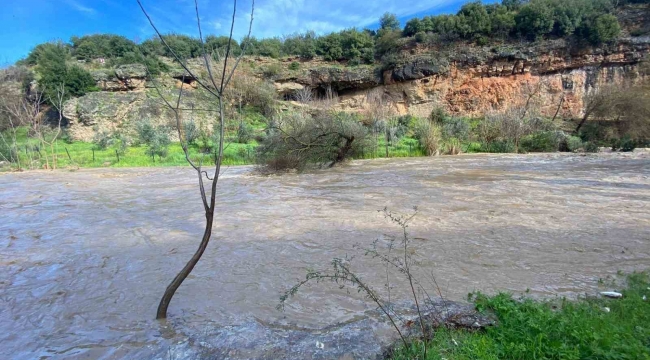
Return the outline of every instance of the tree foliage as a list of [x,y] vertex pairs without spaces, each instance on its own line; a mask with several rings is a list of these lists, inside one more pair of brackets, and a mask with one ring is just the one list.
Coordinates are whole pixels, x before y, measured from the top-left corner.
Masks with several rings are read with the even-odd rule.
[[314,117],[308,114],[295,112],[274,119],[267,130],[268,135],[258,149],[259,161],[266,171],[301,170],[310,165],[332,166],[345,160],[357,153],[365,138],[366,130],[354,115],[346,113],[338,113],[324,112]]
[[71,39],[73,56],[79,59],[89,60],[97,58],[112,58],[124,56],[127,53],[137,51],[137,45],[132,41],[122,36],[107,34],[97,34],[80,37],[72,37]]
[[595,44],[613,40],[619,35],[620,29],[617,18],[609,13],[615,7],[611,0],[503,0],[501,4],[489,4],[485,5],[480,2],[473,2],[465,4],[456,15],[426,16],[422,18],[413,18],[406,23],[403,33],[404,36],[414,36],[419,33],[424,32],[436,33],[451,38],[475,39],[479,37],[499,37],[503,38],[521,36],[533,40],[541,37],[554,36],[558,37],[573,36],[590,41]]
[[[595,45],[612,41],[619,36],[621,29],[617,17],[611,14],[615,6],[627,3],[647,3],[647,0],[590,0],[502,0],[501,3],[484,4],[479,1],[466,3],[456,14],[447,14],[409,19],[402,30],[396,14],[386,13],[380,17],[378,31],[352,28],[321,35],[311,31],[273,38],[259,39],[254,37],[242,39],[241,43],[230,39],[232,55],[239,55],[245,46],[249,55],[277,58],[285,56],[298,56],[308,60],[319,54],[329,61],[347,61],[351,64],[370,63],[383,56],[397,52],[406,42],[400,38],[417,36],[416,42],[454,41],[460,39],[473,40],[480,44],[486,43],[490,38],[513,39],[525,38],[531,40],[548,37],[573,37]],[[59,43],[72,58],[83,60],[106,58],[113,64],[123,64],[133,62],[145,64],[155,73],[167,70],[157,58],[161,56],[172,57],[173,53],[181,59],[195,58],[201,55],[201,44],[198,38],[180,34],[162,35],[170,47],[166,47],[159,38],[155,37],[138,44],[122,36],[106,34],[72,37],[69,44]],[[224,36],[207,35],[205,39],[206,51],[214,57],[223,56],[229,40]],[[53,45],[49,43],[38,45],[22,63],[35,66],[42,52]]]
[[49,44],[51,45],[41,47],[38,52],[36,70],[40,75],[39,86],[45,94],[45,100],[54,99],[59,86],[63,83],[65,90],[65,99],[74,96],[81,96],[90,91],[95,90],[95,82],[89,72],[76,65],[68,65],[66,61],[69,55],[67,47],[61,44]]

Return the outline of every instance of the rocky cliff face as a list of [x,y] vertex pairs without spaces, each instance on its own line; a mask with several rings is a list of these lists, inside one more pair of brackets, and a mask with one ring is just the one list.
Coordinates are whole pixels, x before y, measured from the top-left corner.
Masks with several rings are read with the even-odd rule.
[[466,46],[462,49],[440,49],[436,53],[421,54],[421,49],[413,49],[418,54],[392,69],[381,72],[365,68],[333,69],[316,68],[310,71],[311,76],[275,78],[276,86],[281,93],[307,87],[317,90],[329,87],[339,92],[339,110],[358,111],[364,108],[369,90],[382,92],[398,113],[426,116],[436,107],[441,107],[454,114],[472,116],[506,109],[517,104],[531,92],[535,92],[541,100],[543,113],[551,117],[557,112],[559,117],[574,118],[583,115],[585,96],[608,83],[619,84],[629,79],[639,79],[638,64],[650,51],[650,37],[624,39],[615,44],[597,48],[589,47],[578,47],[563,40],[547,41],[532,45],[485,47]]
[[[373,66],[348,67],[316,60],[302,63],[299,71],[284,70],[272,75],[259,70],[270,64],[285,70],[294,59],[288,59],[283,62],[263,58],[247,59],[241,69],[260,80],[273,82],[281,99],[289,100],[296,91],[308,88],[321,95],[330,90],[338,94],[337,109],[345,111],[363,111],[366,106],[369,92],[382,93],[396,113],[428,116],[434,108],[441,107],[453,114],[475,116],[516,106],[532,92],[538,97],[542,113],[548,116],[557,115],[562,118],[577,118],[582,115],[587,95],[607,84],[620,84],[631,79],[639,79],[638,65],[650,52],[650,37],[625,38],[614,44],[597,48],[576,46],[563,40],[481,47],[469,45],[437,49],[411,48],[409,58],[391,69],[383,71]],[[139,65],[126,65],[113,70],[95,71],[93,75],[102,91],[71,100],[65,104],[65,116],[69,119],[71,136],[76,139],[90,141],[96,132],[121,130],[132,132],[137,121],[144,118],[163,123],[174,122],[172,114],[164,107],[156,92],[147,85],[146,69]],[[157,80],[171,100],[174,90],[184,83],[189,95],[184,98],[184,108],[206,109],[208,111],[183,114],[208,121],[212,104],[209,100],[202,100],[201,91],[195,89],[196,81],[183,71],[174,71]]]

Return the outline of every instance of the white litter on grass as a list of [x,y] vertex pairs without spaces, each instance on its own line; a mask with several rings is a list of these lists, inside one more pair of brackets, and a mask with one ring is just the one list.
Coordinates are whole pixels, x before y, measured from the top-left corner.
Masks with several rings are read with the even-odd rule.
[[320,342],[321,341],[316,341],[316,347],[319,349],[324,349],[324,343]]
[[603,296],[611,298],[621,298],[624,296],[620,293],[611,291],[612,292],[601,292],[600,294]]
[[610,308],[606,307],[604,307],[603,310],[604,312],[609,313],[610,312]]

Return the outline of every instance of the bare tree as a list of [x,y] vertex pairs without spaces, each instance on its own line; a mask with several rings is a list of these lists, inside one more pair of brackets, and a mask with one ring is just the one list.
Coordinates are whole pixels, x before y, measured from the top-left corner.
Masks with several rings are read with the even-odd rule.
[[501,134],[508,139],[513,141],[515,153],[519,152],[519,147],[522,137],[532,132],[535,125],[534,119],[539,109],[539,105],[537,97],[544,83],[540,81],[536,85],[528,84],[522,90],[522,96],[524,100],[520,106],[512,106],[505,111],[500,113],[494,113],[488,116],[497,117],[497,123],[499,123],[501,128]]
[[294,92],[293,97],[295,100],[303,104],[308,104],[312,102],[313,98],[313,93],[311,88],[307,87],[303,87],[303,88],[298,90]]
[[616,106],[622,97],[616,96],[618,92],[615,85],[606,85],[598,89],[595,89],[585,97],[584,104],[584,111],[583,116],[580,121],[575,130],[575,132],[579,132],[584,125],[593,115],[598,114],[603,115],[607,113]]
[[[192,77],[203,90],[218,103],[218,120],[219,142],[212,170],[203,170],[203,158],[199,158],[198,161],[191,158],[181,122],[181,99],[184,93],[182,80],[175,103],[168,101],[160,94],[167,107],[174,113],[177,124],[179,139],[187,161],[195,171],[198,178],[199,190],[204,208],[206,221],[204,233],[198,249],[189,261],[167,287],[159,304],[156,319],[165,319],[170,302],[176,291],[191,272],[204,253],[210,240],[214,221],[217,186],[220,174],[224,151],[224,139],[226,122],[224,108],[224,94],[235,73],[236,69],[246,50],[245,44],[240,55],[236,57],[229,70],[228,64],[232,55],[231,48],[237,8],[237,0],[233,0],[233,11],[228,43],[224,55],[220,59],[223,63],[216,76],[210,55],[206,50],[203,38],[198,1],[194,2],[202,56],[207,74],[207,79],[200,79],[174,51],[169,45],[154,23],[142,4],[141,0],[137,0],[139,6],[162,43],[173,56],[174,60]],[[255,2],[253,0],[247,37],[250,38],[252,27]],[[204,178],[212,182],[207,191]]]
[[603,120],[613,120],[618,129],[619,136],[626,135],[638,139],[647,138],[650,134],[650,79],[648,75],[650,71],[649,62],[640,63],[640,78],[625,79],[622,83],[603,85],[586,96],[584,114],[576,129],[576,133],[592,118]]
[[384,133],[385,139],[385,147],[386,157],[389,157],[389,146],[391,139],[391,132],[394,127],[390,120],[393,113],[389,105],[389,100],[384,95],[382,90],[375,90],[369,92],[366,97],[366,107],[365,112],[367,125],[370,125],[374,135],[375,147],[378,146],[379,133]]
[[[28,99],[23,96],[18,97],[4,96],[0,99],[0,114],[3,119],[3,125],[0,134],[1,145],[8,150],[6,154],[0,153],[0,157],[5,161],[16,164],[17,169],[21,169],[26,165],[31,169],[33,168],[33,152],[30,152],[25,148],[28,164],[23,164],[21,162],[18,152],[17,131],[20,126],[29,126],[31,132],[36,135],[39,141],[39,157],[40,155],[40,149],[44,147],[43,138],[42,134],[50,129],[41,123],[42,119],[41,108],[42,100],[42,93],[38,93],[32,100]],[[46,160],[49,159],[46,152]]]
[[36,117],[37,122],[35,122],[34,127],[36,134],[45,149],[46,146],[50,148],[50,154],[52,162],[50,166],[47,154],[46,157],[46,166],[50,169],[56,169],[57,165],[57,158],[55,150],[58,138],[61,133],[61,127],[63,119],[63,106],[65,99],[65,88],[64,84],[59,84],[55,90],[54,97],[49,97],[49,101],[56,110],[57,112],[57,120],[56,125],[53,130],[48,124],[43,124],[41,115]]

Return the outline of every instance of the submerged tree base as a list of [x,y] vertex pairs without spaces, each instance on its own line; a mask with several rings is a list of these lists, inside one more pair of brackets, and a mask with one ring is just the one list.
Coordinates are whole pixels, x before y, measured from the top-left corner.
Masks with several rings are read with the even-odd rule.
[[[536,301],[529,299],[518,300],[507,294],[501,294],[490,297],[479,294],[473,298],[477,309],[493,312],[498,317],[498,325],[479,332],[455,329],[440,328],[429,343],[426,359],[650,359],[650,278],[647,272],[628,275],[627,287],[621,299],[587,298],[574,302],[564,299],[556,301]],[[413,341],[409,345],[396,348],[388,357],[392,359],[423,359],[423,350],[420,341]]]

